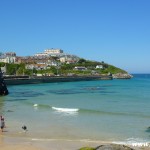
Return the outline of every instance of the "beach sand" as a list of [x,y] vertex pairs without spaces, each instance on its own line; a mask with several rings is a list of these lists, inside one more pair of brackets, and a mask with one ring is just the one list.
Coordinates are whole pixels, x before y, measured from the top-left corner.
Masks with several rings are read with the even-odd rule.
[[[56,139],[39,141],[38,139],[32,139],[16,137],[7,137],[4,135],[0,135],[0,150],[77,150],[82,147],[96,147],[100,145],[111,144],[106,142],[100,141],[92,141],[84,140],[86,141],[66,140],[60,140]],[[150,147],[133,147],[134,149],[139,150],[150,150]]]
[[43,140],[34,139],[19,137],[9,137],[4,135],[0,135],[0,150],[76,150],[82,147],[88,146],[92,147],[93,145],[94,147],[98,145],[100,144],[97,142],[82,141],[68,140],[57,140],[59,139]]

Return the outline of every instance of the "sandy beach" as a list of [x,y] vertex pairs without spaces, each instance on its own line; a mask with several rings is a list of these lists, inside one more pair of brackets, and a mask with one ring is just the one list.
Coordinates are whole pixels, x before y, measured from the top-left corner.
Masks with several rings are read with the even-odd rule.
[[3,135],[1,135],[0,138],[0,149],[5,150],[38,150],[76,150],[82,147],[88,146],[91,147],[95,147],[100,144],[99,143],[99,142],[82,141],[68,140],[55,140],[55,139],[44,141],[39,141],[36,139],[30,139],[14,137],[6,137]]
[[[39,141],[36,139],[29,139],[17,137],[8,137],[4,135],[1,134],[0,137],[0,150],[77,150],[82,147],[96,147],[100,145],[104,145],[111,144],[103,141],[88,141],[64,140],[60,140],[56,139],[49,140]],[[129,146],[136,150],[149,150],[150,148],[149,146],[145,147],[135,147]]]

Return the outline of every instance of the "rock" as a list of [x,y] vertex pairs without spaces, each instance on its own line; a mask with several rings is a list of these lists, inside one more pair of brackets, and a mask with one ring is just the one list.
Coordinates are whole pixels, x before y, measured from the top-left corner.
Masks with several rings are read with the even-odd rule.
[[0,70],[0,95],[5,96],[3,95],[8,95],[9,91],[8,93],[7,87],[4,81],[2,71],[1,73],[1,68]]
[[127,73],[126,74],[122,73],[116,73],[118,74],[114,74],[112,75],[113,79],[129,79],[133,77],[133,76]]
[[95,150],[134,150],[134,149],[124,145],[113,144],[110,144],[106,145],[101,145],[95,148]]
[[124,145],[114,144],[108,144],[106,145],[101,145],[94,148],[90,147],[83,147],[78,150],[136,150],[134,149]]

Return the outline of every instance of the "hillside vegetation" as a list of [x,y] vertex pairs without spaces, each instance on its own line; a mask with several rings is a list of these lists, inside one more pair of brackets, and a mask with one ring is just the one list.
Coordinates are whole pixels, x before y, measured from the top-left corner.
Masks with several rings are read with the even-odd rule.
[[[44,68],[36,69],[35,68],[31,69],[26,69],[26,64],[12,64],[0,63],[0,67],[4,67],[5,65],[6,71],[5,75],[34,75],[38,74],[47,75],[91,75],[108,74],[124,73],[128,73],[126,71],[116,67],[112,65],[110,65],[104,62],[99,62],[86,60],[84,59],[80,59],[77,63],[73,64],[62,63],[58,62],[59,65],[57,66],[50,66],[45,69]],[[87,69],[83,70],[77,70],[73,69],[76,67],[84,67]],[[97,65],[101,66],[101,68],[96,68]]]

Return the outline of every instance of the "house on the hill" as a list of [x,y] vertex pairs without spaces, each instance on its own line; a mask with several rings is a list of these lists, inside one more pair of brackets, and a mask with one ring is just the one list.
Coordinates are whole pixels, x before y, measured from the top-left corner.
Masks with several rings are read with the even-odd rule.
[[76,66],[75,68],[74,66],[74,70],[84,71],[88,69],[87,68],[82,66]]
[[96,69],[104,69],[103,65],[98,65],[97,64]]

